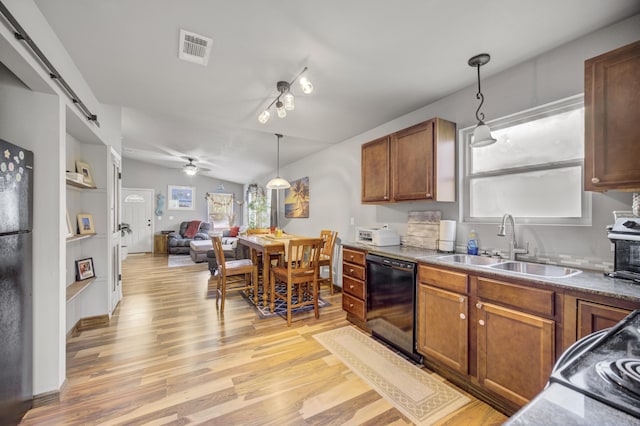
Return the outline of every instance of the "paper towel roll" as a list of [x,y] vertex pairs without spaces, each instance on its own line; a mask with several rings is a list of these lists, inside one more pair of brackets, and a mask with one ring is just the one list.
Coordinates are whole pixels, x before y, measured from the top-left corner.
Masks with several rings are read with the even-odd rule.
[[450,220],[440,220],[439,239],[438,250],[442,251],[451,252],[455,251],[456,227],[456,221]]

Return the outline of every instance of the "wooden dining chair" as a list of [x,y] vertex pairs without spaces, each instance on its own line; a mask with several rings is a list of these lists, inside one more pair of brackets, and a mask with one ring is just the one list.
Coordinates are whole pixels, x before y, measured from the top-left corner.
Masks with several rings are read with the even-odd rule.
[[[308,305],[313,305],[315,318],[319,318],[318,296],[319,255],[322,248],[322,240],[318,238],[306,238],[304,239],[293,239],[289,241],[284,266],[278,266],[271,269],[271,310],[274,310],[276,298],[285,301],[287,306],[287,325],[291,326],[292,309]],[[278,283],[285,284],[278,287]],[[294,294],[296,297],[294,303]]]
[[333,255],[338,232],[329,230],[321,230],[320,238],[322,239],[323,245],[319,260],[319,266],[320,268],[328,266],[329,272],[329,276],[324,278],[319,276],[318,280],[319,286],[326,282],[329,284],[330,294],[334,295],[333,276]]
[[[218,301],[221,297],[220,312],[224,314],[224,308],[227,291],[244,291],[247,297],[251,297],[248,290],[253,289],[253,296],[255,305],[258,306],[258,266],[249,259],[245,259],[229,261],[225,261],[225,257],[220,236],[213,236],[212,241],[217,264],[217,269],[215,275],[217,279],[216,298],[216,308],[218,305]],[[244,275],[244,281],[240,280],[232,283],[227,280],[229,276]],[[210,279],[214,279],[213,275]]]

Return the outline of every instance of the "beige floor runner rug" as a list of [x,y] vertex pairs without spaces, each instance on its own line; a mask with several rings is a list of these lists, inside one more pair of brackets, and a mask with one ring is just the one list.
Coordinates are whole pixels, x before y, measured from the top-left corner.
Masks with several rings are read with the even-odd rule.
[[388,401],[417,425],[430,425],[455,411],[470,402],[468,398],[450,386],[440,381],[370,337],[351,326],[348,326],[315,335],[316,339]]

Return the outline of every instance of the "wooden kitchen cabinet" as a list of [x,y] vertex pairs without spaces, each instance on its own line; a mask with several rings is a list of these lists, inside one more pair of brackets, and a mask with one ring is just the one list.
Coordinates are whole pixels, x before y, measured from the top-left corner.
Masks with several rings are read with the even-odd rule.
[[449,367],[464,374],[468,373],[468,296],[464,294],[468,291],[468,278],[466,274],[443,270],[420,264],[418,272],[417,307],[416,329],[417,351],[421,354],[440,362]]
[[585,61],[585,157],[584,184],[585,190],[592,191],[621,190],[640,190],[640,149],[637,144],[640,139],[640,95],[640,40],[631,44]]
[[479,303],[477,307],[479,311],[477,332],[478,356],[478,380],[486,388],[521,406],[525,405],[543,389],[549,377],[555,360],[554,347],[555,325],[554,321],[489,303]]
[[425,200],[446,201],[455,201],[455,123],[436,118],[427,121],[368,143],[362,146],[362,203],[378,203]]
[[595,303],[583,300],[577,300],[578,311],[577,330],[577,340],[590,334],[603,329],[612,327],[632,312],[626,309]]
[[477,277],[477,374],[479,382],[487,389],[496,393],[519,406],[523,406],[544,389],[555,362],[555,322],[553,318],[555,311],[554,299],[555,291],[543,289]]
[[363,203],[368,202],[386,202],[390,201],[390,178],[391,174],[390,143],[390,137],[386,136],[362,145],[361,150],[361,172],[362,176],[361,199]]
[[362,328],[366,329],[366,251],[343,247],[343,289],[342,304],[343,308],[347,313],[347,318],[354,323]]

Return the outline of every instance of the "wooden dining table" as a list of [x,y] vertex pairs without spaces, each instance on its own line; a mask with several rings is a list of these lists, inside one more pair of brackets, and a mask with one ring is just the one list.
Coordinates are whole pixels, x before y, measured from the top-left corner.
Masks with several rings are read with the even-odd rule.
[[281,237],[274,234],[255,234],[253,235],[238,236],[238,243],[248,247],[252,253],[251,259],[255,261],[256,256],[252,256],[254,252],[262,253],[263,289],[263,306],[267,306],[272,284],[270,280],[271,254],[285,254],[286,247],[286,243],[293,239],[308,238],[306,237],[290,234],[283,234]]

